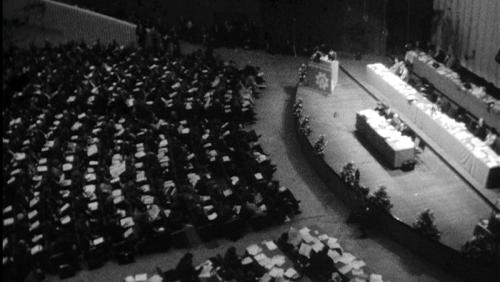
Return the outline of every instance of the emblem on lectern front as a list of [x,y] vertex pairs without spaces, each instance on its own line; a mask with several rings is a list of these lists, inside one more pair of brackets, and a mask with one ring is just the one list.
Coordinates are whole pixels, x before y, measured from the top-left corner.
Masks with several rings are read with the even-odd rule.
[[329,81],[326,74],[322,72],[318,72],[318,73],[315,78],[316,78],[316,83],[320,89],[325,90],[327,89],[329,85]]

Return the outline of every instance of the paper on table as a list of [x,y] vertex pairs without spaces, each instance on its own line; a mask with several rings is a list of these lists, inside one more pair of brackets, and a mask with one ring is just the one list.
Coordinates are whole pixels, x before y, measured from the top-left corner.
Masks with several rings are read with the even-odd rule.
[[363,269],[353,269],[351,272],[354,276],[363,278],[365,279],[369,277],[365,274]]
[[147,279],[147,274],[145,273],[141,273],[143,274],[136,274],[135,277],[135,281],[138,282],[145,282]]
[[38,211],[36,210],[34,210],[28,213],[28,217],[30,220],[36,216],[38,215]]
[[34,207],[39,201],[39,199],[40,198],[37,197],[33,198],[31,201],[30,199],[29,206],[30,208]]
[[267,258],[266,254],[262,253],[260,253],[255,256],[254,257],[255,260],[259,262]]
[[3,226],[9,226],[13,224],[14,222],[14,218],[10,217],[11,218],[4,219],[3,224]]
[[67,216],[65,216],[62,218],[60,220],[63,225],[67,224],[71,222],[71,218],[68,214]]
[[270,282],[273,280],[273,276],[272,278],[269,273],[265,273],[259,280],[259,282]]
[[112,195],[113,197],[117,197],[122,195],[122,190],[120,189],[116,189],[112,191]]
[[91,156],[97,153],[98,149],[96,145],[94,144],[92,144],[92,145],[88,147],[87,151],[87,155],[90,156]]
[[254,256],[261,252],[263,250],[256,244],[254,244],[246,248],[247,252],[251,255]]
[[227,197],[231,195],[232,194],[232,190],[230,189],[225,189],[223,192],[224,196]]
[[293,268],[289,268],[285,271],[284,276],[287,278],[291,279],[297,277],[298,275],[297,271]]
[[338,263],[341,256],[337,251],[333,250],[329,250],[327,254],[334,262],[334,263]]
[[218,217],[217,213],[213,212],[215,213],[210,214],[207,216],[210,221],[214,220]]
[[314,238],[315,239],[309,232],[305,233],[307,232],[301,232],[301,235],[304,241],[308,243],[310,243],[314,242]]
[[43,239],[43,234],[39,234],[35,235],[32,239],[32,242],[35,243],[36,243],[40,240]]
[[372,282],[383,282],[382,277],[382,275],[376,274],[370,274],[369,281]]
[[299,232],[301,235],[308,233],[307,234],[311,233],[310,232],[310,229],[308,227],[304,227],[300,229]]
[[360,268],[365,266],[367,264],[364,261],[360,260],[356,260],[352,262],[351,261],[351,266],[352,264],[353,268],[357,269],[361,269]]
[[123,234],[124,238],[128,238],[131,234],[132,236],[133,230],[133,228],[130,228],[126,230]]
[[13,210],[12,205],[10,205],[6,207],[3,209],[3,213],[5,213],[3,214],[11,212]]
[[269,273],[270,276],[275,278],[279,277],[283,277],[284,272],[285,271],[281,268],[274,267],[274,269],[273,267]]
[[127,228],[133,226],[134,226],[135,223],[134,222],[132,218],[133,217],[125,217],[120,220],[120,225],[125,228]]
[[277,266],[282,266],[286,261],[284,256],[282,255],[276,255],[272,257],[272,260],[271,258],[273,264]]
[[330,237],[327,242],[328,247],[331,249],[340,248],[340,246],[337,241],[338,241],[338,239],[331,237]]
[[318,238],[319,240],[324,241],[329,239],[329,236],[326,234],[321,234],[323,235],[319,235]]
[[274,241],[266,241],[265,244],[267,248],[271,251],[276,250],[277,248],[276,243],[275,245]]
[[98,209],[98,203],[97,201],[95,202],[88,203],[88,208],[92,211],[94,211]]
[[211,271],[212,273],[213,267],[210,265],[204,265],[201,270],[201,271],[198,276],[199,278],[203,278],[207,279],[211,277],[212,277]]
[[342,256],[339,259],[339,261],[345,264],[349,264],[357,258],[350,253],[346,252],[344,252]]
[[310,258],[310,254],[312,249],[310,245],[303,243],[300,246],[299,250],[299,254],[306,256],[308,258]]
[[312,244],[312,248],[315,252],[319,252],[324,248],[324,244],[320,242],[322,241],[316,240],[315,239],[313,246]]
[[351,271],[353,267],[351,266],[353,265],[347,264],[343,266],[338,269],[340,273],[344,274],[344,275]]
[[37,169],[38,172],[46,172],[48,171],[48,167],[46,166],[38,166]]
[[31,254],[34,255],[42,251],[43,250],[43,246],[38,244],[39,245],[34,246],[31,250]]
[[246,257],[241,261],[242,265],[247,265],[252,263],[252,259],[250,257]]
[[101,244],[104,242],[104,238],[103,237],[99,237],[99,238],[94,239],[92,243],[93,243],[94,246]]

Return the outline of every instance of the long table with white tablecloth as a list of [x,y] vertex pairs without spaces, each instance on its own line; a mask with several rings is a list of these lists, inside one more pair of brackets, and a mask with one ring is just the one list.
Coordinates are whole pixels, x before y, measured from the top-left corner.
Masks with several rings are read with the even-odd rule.
[[482,141],[471,134],[463,123],[459,123],[438,111],[432,103],[428,101],[419,93],[386,68],[383,64],[378,63],[367,65],[367,77],[370,83],[383,93],[391,106],[395,108],[410,120],[445,151],[449,156],[462,165],[465,170],[477,181],[482,185],[489,187],[497,186],[500,181],[500,157],[487,145]]
[[[486,124],[495,128],[500,133],[500,101],[486,94],[474,94],[472,91],[465,89],[457,73],[438,62],[426,53],[414,51],[409,51],[406,57],[412,64],[413,70],[417,75],[426,79],[437,89],[454,102],[469,112],[477,118],[483,118]],[[493,107],[489,108],[489,103],[493,103]]]
[[375,110],[367,109],[358,112],[356,115],[356,128],[383,157],[393,168],[401,167],[405,162],[415,160],[415,146],[410,137],[404,136],[391,125],[389,123],[384,117],[379,115]]

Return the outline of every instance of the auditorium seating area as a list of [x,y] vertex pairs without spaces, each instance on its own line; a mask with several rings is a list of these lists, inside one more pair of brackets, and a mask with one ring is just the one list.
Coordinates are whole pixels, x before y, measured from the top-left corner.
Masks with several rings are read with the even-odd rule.
[[209,53],[198,52],[183,56],[163,48],[150,50],[113,44],[107,45],[70,42],[64,45],[35,47],[25,50],[13,47],[4,53],[3,74],[3,87],[6,104],[2,110],[4,131],[2,151],[3,157],[4,192],[2,198],[4,224],[3,243],[3,281],[20,280],[34,269],[56,273],[62,278],[69,277],[82,267],[97,268],[110,258],[122,263],[133,262],[137,254],[189,246],[193,229],[202,242],[221,237],[236,240],[250,229],[259,230],[288,220],[299,212],[299,203],[290,191],[273,178],[275,167],[259,144],[259,134],[244,127],[255,120],[254,103],[265,81],[256,67],[249,65],[239,69],[233,62],[218,61]]
[[333,282],[362,281],[379,282],[383,281],[382,276],[371,271],[364,261],[343,248],[337,238],[328,235],[320,227],[314,226],[299,228],[291,227],[281,234],[280,238],[266,240],[260,243],[251,244],[239,255],[237,249],[233,246],[228,247],[224,255],[218,254],[194,267],[194,254],[186,253],[179,261],[176,267],[165,271],[160,267],[156,266],[156,273],[138,273],[125,277],[124,282],[156,281],[162,279],[161,281],[249,281],[304,281],[303,276],[314,282],[328,281]]

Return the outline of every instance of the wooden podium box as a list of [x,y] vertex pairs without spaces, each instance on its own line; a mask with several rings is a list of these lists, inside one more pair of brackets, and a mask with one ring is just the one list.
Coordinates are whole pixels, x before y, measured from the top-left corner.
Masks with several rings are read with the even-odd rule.
[[339,63],[337,60],[333,61],[323,61],[315,62],[309,61],[307,67],[306,74],[305,85],[315,90],[328,94],[333,93],[338,81],[338,73]]

